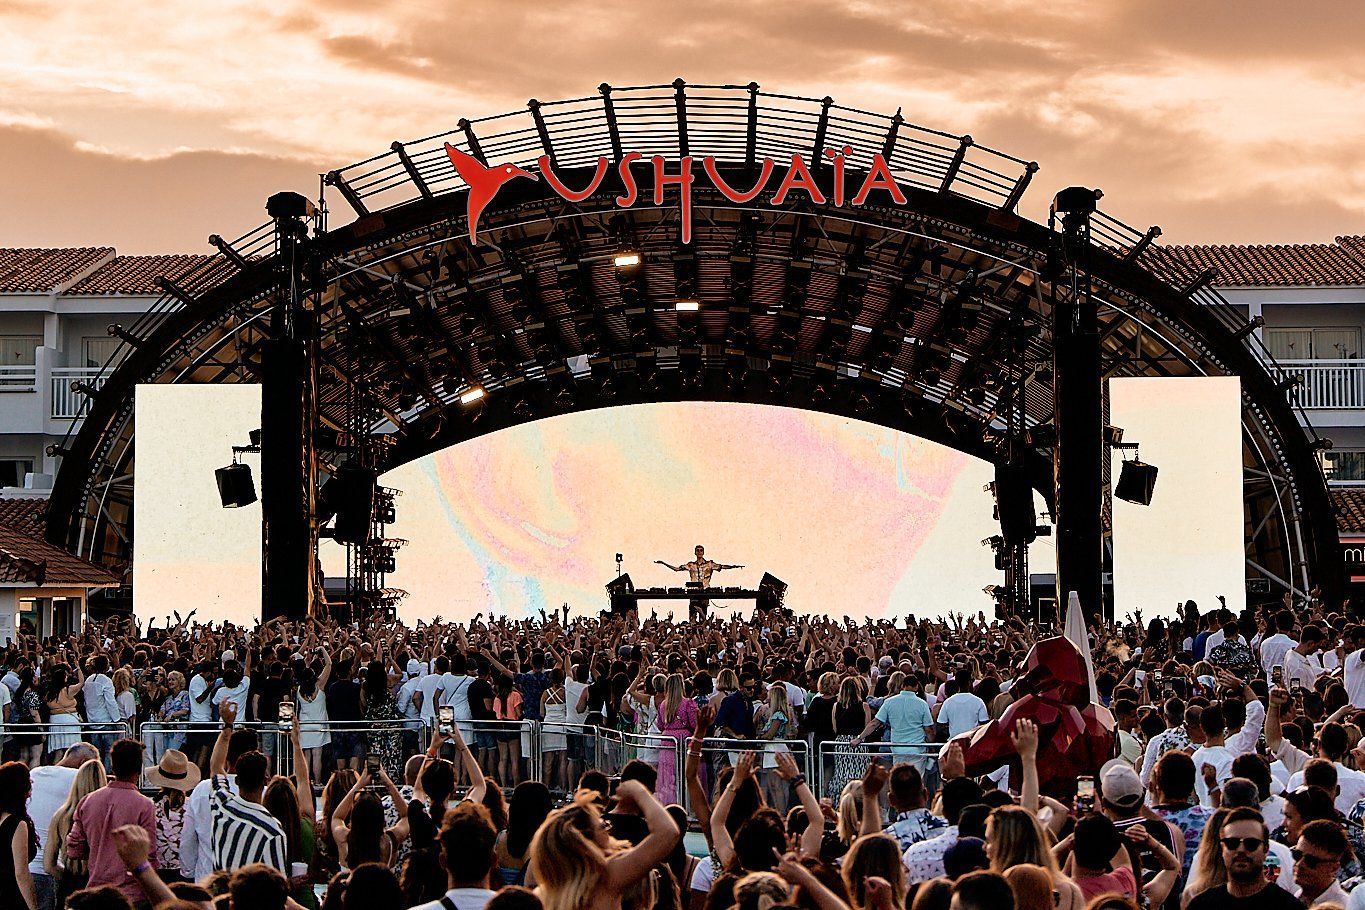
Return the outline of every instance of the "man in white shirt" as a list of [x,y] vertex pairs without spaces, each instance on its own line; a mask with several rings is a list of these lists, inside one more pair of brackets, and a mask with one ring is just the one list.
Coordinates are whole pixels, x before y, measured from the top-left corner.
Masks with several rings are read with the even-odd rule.
[[490,889],[490,877],[496,866],[495,846],[497,833],[483,806],[466,802],[447,812],[440,833],[442,866],[446,869],[449,889],[443,898],[416,906],[411,910],[482,910],[496,893]]
[[236,717],[245,717],[250,688],[250,679],[236,662],[232,661],[223,669],[222,686],[214,694],[211,699],[221,716],[223,703],[230,701],[236,706]]
[[1365,626],[1351,626],[1345,633],[1343,646],[1340,650],[1341,663],[1343,667],[1343,681],[1352,706],[1358,709],[1365,708]]
[[1349,750],[1345,728],[1335,722],[1325,724],[1319,731],[1316,756],[1295,747],[1283,738],[1281,712],[1291,701],[1288,692],[1278,687],[1270,690],[1265,730],[1267,747],[1271,755],[1281,762],[1290,775],[1286,789],[1292,791],[1302,783],[1304,766],[1313,758],[1321,758],[1333,763],[1336,769],[1338,792],[1334,801],[1335,806],[1345,817],[1365,795],[1365,773],[1346,767],[1342,762]]
[[204,661],[198,668],[189,684],[190,709],[189,720],[192,725],[186,740],[186,754],[203,769],[207,769],[207,764],[216,733],[208,730],[207,725],[213,722],[213,705],[212,698],[216,689],[216,669],[212,662]]
[[972,692],[972,671],[964,669],[957,672],[954,680],[957,691],[946,699],[938,706],[936,719],[939,726],[947,726],[947,735],[949,739],[979,726],[989,721],[989,713],[983,700]]
[[[86,677],[82,690],[87,721],[92,724],[114,724],[120,722],[121,716],[115,696],[112,681],[108,675],[109,659],[100,653],[90,661],[90,674]],[[107,771],[110,767],[109,752],[113,744],[121,735],[113,728],[90,733],[90,740],[100,752]]]
[[1215,702],[1203,708],[1198,721],[1205,735],[1205,743],[1193,753],[1192,758],[1196,773],[1195,781],[1197,794],[1201,805],[1209,809],[1217,808],[1211,794],[1221,791],[1223,784],[1232,777],[1231,767],[1235,756],[1224,746],[1225,722],[1221,702]]
[[1274,615],[1275,633],[1264,640],[1260,646],[1261,665],[1269,682],[1273,668],[1282,665],[1286,653],[1298,644],[1288,633],[1293,631],[1295,617],[1287,610],[1283,610]]
[[434,728],[436,724],[436,712],[443,689],[444,676],[448,675],[449,661],[445,656],[439,656],[433,661],[432,672],[422,677],[418,683],[413,699],[417,706],[419,715],[425,725],[429,728]]
[[44,849],[52,817],[66,800],[81,765],[90,760],[99,758],[99,753],[92,745],[82,742],[69,748],[58,764],[33,768],[30,772],[31,788],[28,804],[28,814],[38,839],[38,852],[28,867],[34,881],[39,910],[56,910],[56,880],[44,870]]
[[1300,642],[1285,653],[1283,664],[1283,684],[1292,693],[1298,687],[1311,690],[1320,675],[1324,672],[1321,663],[1314,657],[1326,645],[1327,635],[1319,626],[1309,625],[1302,630]]
[[[213,783],[211,777],[198,782],[186,800],[180,846],[182,873],[198,881],[214,872],[212,815],[211,802]],[[220,783],[225,783],[229,791],[237,792],[235,768],[239,756],[258,750],[259,744],[257,735],[252,729],[235,729],[229,741],[226,761],[227,773],[220,776]]]

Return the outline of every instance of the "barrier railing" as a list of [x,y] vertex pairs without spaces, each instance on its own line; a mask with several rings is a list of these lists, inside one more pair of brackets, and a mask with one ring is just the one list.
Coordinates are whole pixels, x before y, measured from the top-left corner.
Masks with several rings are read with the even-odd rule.
[[[789,806],[788,788],[777,775],[777,752],[789,753],[800,771],[817,794],[821,793],[818,770],[812,766],[809,743],[803,739],[769,740],[736,740],[728,738],[708,738],[703,741],[700,773],[702,786],[709,794],[713,791],[716,778],[725,768],[733,766],[742,752],[751,751],[756,753],[754,772],[769,804],[784,812]],[[695,816],[690,801],[683,801],[687,794],[681,791],[679,801]]]
[[43,754],[65,749],[77,742],[84,741],[96,746],[106,758],[109,746],[115,741],[132,735],[129,722],[48,721],[40,723],[4,723],[2,730],[8,745],[18,749],[29,749],[36,745],[41,745]]
[[930,793],[937,791],[939,780],[938,755],[943,743],[910,744],[889,742],[866,742],[856,746],[847,741],[830,740],[820,743],[818,764],[821,769],[822,795],[837,800],[843,788],[849,781],[861,779],[869,764],[875,761],[890,765],[902,762],[909,762],[918,768]]

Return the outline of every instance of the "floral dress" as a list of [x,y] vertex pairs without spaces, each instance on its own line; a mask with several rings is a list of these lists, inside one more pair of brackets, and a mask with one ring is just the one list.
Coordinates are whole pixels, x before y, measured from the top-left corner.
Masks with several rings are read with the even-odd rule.
[[184,822],[185,806],[183,802],[178,808],[171,808],[167,799],[161,799],[156,802],[155,810],[156,840],[156,853],[159,868],[164,871],[179,872],[182,868],[180,845]]
[[398,777],[402,772],[403,760],[401,748],[401,718],[397,711],[395,702],[391,693],[385,692],[382,697],[373,697],[368,695],[363,717],[368,721],[395,721],[392,727],[367,730],[369,752],[380,754],[382,764],[391,777]]

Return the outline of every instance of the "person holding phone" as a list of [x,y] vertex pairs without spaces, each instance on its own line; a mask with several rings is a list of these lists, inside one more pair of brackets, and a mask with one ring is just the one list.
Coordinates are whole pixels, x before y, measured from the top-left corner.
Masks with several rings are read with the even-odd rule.
[[[400,844],[408,837],[407,811],[409,806],[383,766],[381,756],[370,754],[358,779],[336,810],[331,820],[331,833],[343,871],[371,861],[391,868],[397,859]],[[369,790],[375,781],[387,792],[399,817],[398,823],[390,827],[384,826],[384,811],[379,798]]]

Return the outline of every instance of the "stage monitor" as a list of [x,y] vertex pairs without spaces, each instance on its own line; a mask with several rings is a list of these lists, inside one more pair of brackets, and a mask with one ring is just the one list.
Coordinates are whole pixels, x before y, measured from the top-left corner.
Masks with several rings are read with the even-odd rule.
[[[1122,428],[1124,443],[1138,443],[1137,460],[1155,470],[1133,469],[1134,452],[1111,449],[1111,482],[1116,485],[1112,502],[1114,614],[1121,619],[1139,608],[1144,619],[1174,616],[1177,604],[1193,599],[1202,614],[1220,606],[1216,596],[1225,595],[1228,608],[1238,614],[1246,601],[1243,493],[1243,463],[1240,380],[1236,377],[1183,378],[1127,378],[1110,380],[1110,424]],[[1124,458],[1130,459],[1125,484]]]
[[261,504],[246,492],[248,470],[259,492],[260,455],[243,453],[228,491],[234,507],[225,508],[216,473],[233,462],[232,446],[245,446],[260,423],[260,386],[247,384],[139,385],[135,392],[134,418],[137,437],[137,463],[134,478],[136,517],[133,569],[134,613],[145,622],[154,618],[159,626],[177,609],[183,617],[196,608],[196,621],[225,620],[249,626],[261,615]]

